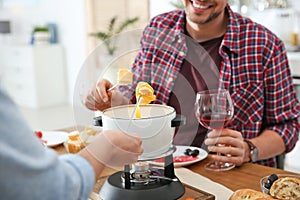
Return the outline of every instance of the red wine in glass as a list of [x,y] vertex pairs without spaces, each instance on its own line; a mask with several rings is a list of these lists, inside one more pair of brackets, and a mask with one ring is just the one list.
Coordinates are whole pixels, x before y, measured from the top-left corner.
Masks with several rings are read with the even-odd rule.
[[210,113],[206,113],[204,114],[199,116],[199,119],[198,119],[201,125],[208,129],[221,129],[228,124],[229,121],[231,120],[232,116],[228,114]]

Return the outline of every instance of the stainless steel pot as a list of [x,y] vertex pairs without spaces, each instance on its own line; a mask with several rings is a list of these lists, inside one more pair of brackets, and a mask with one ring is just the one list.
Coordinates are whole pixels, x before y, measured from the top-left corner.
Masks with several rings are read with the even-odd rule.
[[153,159],[159,157],[166,152],[168,152],[172,145],[175,128],[173,127],[179,126],[185,123],[185,118],[180,115],[176,115],[174,108],[169,106],[164,105],[152,104],[140,106],[141,115],[142,117],[138,119],[134,118],[135,109],[135,105],[131,105],[119,106],[110,108],[103,111],[102,116],[94,118],[94,124],[97,126],[103,126],[103,130],[120,130],[131,134],[138,134],[142,139],[143,143],[144,153],[140,156],[140,160],[146,160]]

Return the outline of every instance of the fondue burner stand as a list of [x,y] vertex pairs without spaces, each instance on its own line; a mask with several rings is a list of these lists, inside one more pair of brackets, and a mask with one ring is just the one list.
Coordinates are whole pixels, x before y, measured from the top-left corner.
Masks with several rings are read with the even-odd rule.
[[115,173],[108,177],[101,189],[99,193],[100,197],[104,200],[117,200],[124,199],[133,200],[137,199],[150,200],[172,200],[180,198],[184,194],[185,190],[183,185],[180,181],[175,175],[174,170],[173,156],[172,152],[171,154],[166,156],[165,159],[164,169],[156,168],[150,168],[149,163],[144,161],[140,161],[132,165],[131,170],[129,165],[124,165],[124,171],[120,171]]

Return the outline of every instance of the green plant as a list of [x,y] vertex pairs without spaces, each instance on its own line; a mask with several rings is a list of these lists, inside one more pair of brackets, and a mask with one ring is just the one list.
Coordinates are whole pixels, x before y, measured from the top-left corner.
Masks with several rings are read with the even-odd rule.
[[176,2],[171,1],[170,4],[176,8],[179,9],[183,9],[184,7],[184,5],[183,5],[181,0],[177,0]]
[[116,27],[117,15],[110,20],[107,31],[106,32],[100,31],[95,33],[91,33],[90,35],[99,39],[103,41],[109,54],[109,55],[113,55],[116,49],[116,45],[112,43],[111,38],[113,36],[120,33],[121,32],[126,28],[131,25],[138,21],[139,18],[138,17],[132,18],[127,19],[120,23],[118,27]]
[[37,26],[35,28],[34,26],[33,32],[49,32],[49,29],[47,27]]

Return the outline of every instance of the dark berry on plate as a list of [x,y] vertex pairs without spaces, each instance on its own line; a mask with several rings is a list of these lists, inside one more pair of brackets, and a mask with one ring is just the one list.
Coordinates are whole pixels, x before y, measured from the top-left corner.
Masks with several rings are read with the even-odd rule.
[[185,150],[184,154],[187,155],[191,155],[189,154],[193,151],[192,150],[188,148],[188,149]]
[[199,150],[196,149],[192,151],[190,155],[194,157],[198,156],[199,154]]

